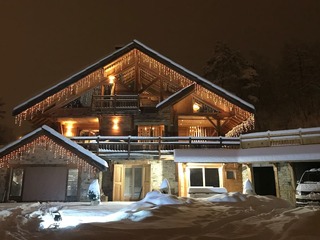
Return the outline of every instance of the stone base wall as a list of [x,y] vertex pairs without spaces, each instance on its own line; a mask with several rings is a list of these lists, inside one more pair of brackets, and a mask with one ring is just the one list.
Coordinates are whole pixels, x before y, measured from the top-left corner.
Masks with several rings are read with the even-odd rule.
[[0,168],[0,202],[4,201],[4,196],[5,198],[7,185],[6,183],[7,181],[7,176],[9,169],[7,168]]
[[[70,159],[66,156],[62,156],[61,154],[50,149],[50,146],[45,147],[40,145],[25,153],[17,159],[13,159],[8,162],[11,167],[17,167],[30,166],[34,165],[35,166],[40,166],[51,165],[52,167],[57,166],[64,166],[72,168],[79,168],[79,197],[78,195],[80,201],[89,201],[87,195],[88,187],[92,180],[98,177],[94,174],[89,172],[89,170],[83,170],[81,164],[74,164],[70,163]],[[7,181],[11,181],[7,177],[7,171],[11,170],[7,168],[5,169],[0,169],[0,202],[3,195],[4,190],[11,184]]]
[[294,207],[295,203],[295,187],[294,178],[293,174],[292,167],[289,163],[279,163],[275,164],[276,181],[277,187],[276,185],[277,191],[277,196],[283,199],[289,201]]
[[176,165],[173,160],[157,160],[151,162],[152,164],[151,165],[152,189],[159,190],[161,184],[164,179],[167,179],[170,185],[171,190],[171,194],[176,195],[178,194],[178,189],[177,170]]

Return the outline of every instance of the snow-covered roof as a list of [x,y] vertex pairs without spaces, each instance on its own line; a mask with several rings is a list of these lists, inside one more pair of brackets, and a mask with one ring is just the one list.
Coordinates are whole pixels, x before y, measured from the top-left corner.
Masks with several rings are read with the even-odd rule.
[[195,88],[195,84],[192,84],[188,86],[184,88],[183,88],[170,96],[159,103],[157,104],[156,108],[160,109],[161,108],[168,106],[170,103],[172,104],[179,100],[180,99],[185,97],[191,93]]
[[27,134],[21,138],[7,145],[0,149],[0,157],[5,155],[13,151],[17,148],[29,142],[29,141],[42,134],[45,135],[54,140],[59,144],[67,148],[75,154],[85,160],[90,164],[96,167],[101,170],[107,170],[108,166],[107,162],[90,151],[84,148],[78,144],[67,138],[62,135],[51,128],[45,125]]
[[265,147],[242,149],[176,149],[174,152],[174,156],[175,162],[188,163],[255,163],[278,162],[287,162],[320,161],[320,144],[311,144],[309,145],[298,145],[270,147]]
[[136,40],[133,40],[132,42],[117,50],[111,54],[91,65],[68,78],[54,86],[48,89],[24,102],[14,108],[12,113],[14,116],[19,114],[29,108],[67,87],[88,75],[89,74],[105,66],[133,49],[137,49],[149,56],[153,58],[186,77],[209,90],[222,97],[245,110],[253,113],[255,109],[253,105],[243,100],[235,95],[216,85],[196,74],[183,67]]

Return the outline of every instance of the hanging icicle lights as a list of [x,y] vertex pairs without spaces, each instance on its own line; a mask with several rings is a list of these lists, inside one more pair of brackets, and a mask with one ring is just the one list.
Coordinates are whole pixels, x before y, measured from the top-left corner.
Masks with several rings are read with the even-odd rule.
[[[213,102],[217,106],[218,106],[228,112],[234,111],[236,115],[240,116],[240,120],[246,120],[238,126],[238,129],[254,129],[254,119],[253,115],[249,112],[244,110],[236,105],[233,104],[224,98],[201,86],[202,85],[196,84],[196,95],[197,95],[209,102]],[[181,89],[187,87],[194,82],[163,64],[159,62],[138,50],[135,50],[137,54],[135,54],[138,58],[138,63],[148,67],[159,74],[160,76],[170,80],[170,82],[174,81],[173,82],[181,87]]]
[[[180,87],[180,89],[174,89],[177,91],[188,86],[194,82],[174,70],[136,49],[134,49],[102,68],[90,74],[62,90],[29,108],[16,116],[15,123],[21,125],[22,120],[31,120],[35,115],[43,112],[54,103],[67,100],[70,96],[75,95],[81,91],[88,88],[93,85],[103,81],[107,76],[112,75],[116,76],[124,70],[129,68],[130,66],[141,67],[157,73],[157,75],[166,79],[168,83],[172,82],[172,84]],[[243,120],[249,119],[252,114],[231,103],[222,97],[197,84],[196,89],[196,94],[207,99],[205,100],[212,102],[226,111],[235,111],[236,114],[241,116],[242,121]],[[252,124],[252,121],[247,122]]]
[[[35,154],[36,149],[41,149],[44,151],[49,151],[53,153],[53,156],[57,163],[71,165],[75,166],[79,169],[81,168],[84,172],[88,172],[90,175],[95,173],[95,167],[89,164],[84,160],[69,150],[58,144],[50,138],[44,135],[42,135],[35,139],[31,142],[26,144],[7,154],[0,158],[0,168],[9,168],[11,164],[26,164],[26,163],[30,164],[30,160],[28,161],[27,157],[31,154]],[[39,162],[36,163],[39,164]],[[52,164],[52,162],[49,163]]]
[[240,136],[240,134],[247,132],[254,129],[255,123],[254,115],[252,113],[249,118],[245,121],[244,121],[240,124],[235,127],[227,133],[224,135],[227,137],[236,137]]
[[58,92],[48,97],[44,100],[27,109],[19,114],[15,118],[15,123],[21,126],[22,120],[30,120],[37,114],[42,113],[54,103],[57,103],[65,101],[77,94],[104,80],[104,74],[103,69],[99,69],[76,82],[72,84]]

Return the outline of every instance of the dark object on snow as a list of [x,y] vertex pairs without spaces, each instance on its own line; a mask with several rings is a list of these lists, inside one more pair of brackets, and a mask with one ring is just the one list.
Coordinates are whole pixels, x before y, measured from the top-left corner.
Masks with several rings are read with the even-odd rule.
[[56,211],[58,212],[52,212],[52,213],[54,220],[54,221],[59,222],[57,221],[62,221],[62,217],[60,213],[61,212]]
[[88,197],[91,201],[95,201],[99,199],[99,195],[98,197],[93,191],[89,190],[88,193]]

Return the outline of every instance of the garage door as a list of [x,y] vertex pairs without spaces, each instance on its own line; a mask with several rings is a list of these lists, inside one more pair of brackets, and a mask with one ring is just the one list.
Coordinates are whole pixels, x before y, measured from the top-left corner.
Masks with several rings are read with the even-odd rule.
[[67,168],[63,167],[29,167],[25,169],[24,183],[23,188],[22,201],[64,201],[66,195],[67,173],[68,173]]

